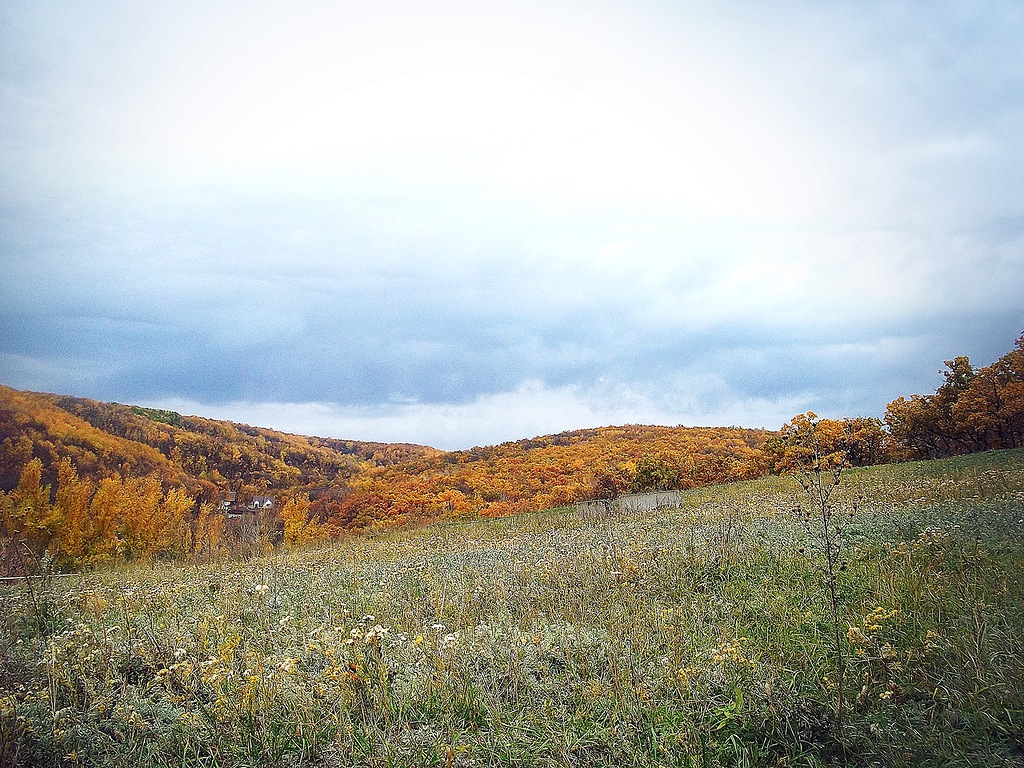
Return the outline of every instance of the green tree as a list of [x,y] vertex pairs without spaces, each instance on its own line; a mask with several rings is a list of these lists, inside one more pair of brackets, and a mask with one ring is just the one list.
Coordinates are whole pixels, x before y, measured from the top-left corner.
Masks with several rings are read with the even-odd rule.
[[636,470],[628,489],[630,493],[639,493],[675,489],[679,487],[680,481],[680,473],[678,468],[660,458],[645,454],[637,463]]

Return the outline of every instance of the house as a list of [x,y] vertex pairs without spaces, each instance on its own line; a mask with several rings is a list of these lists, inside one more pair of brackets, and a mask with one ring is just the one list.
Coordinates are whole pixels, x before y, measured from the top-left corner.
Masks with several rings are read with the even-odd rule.
[[219,508],[222,513],[230,515],[235,508],[236,500],[236,493],[228,491],[226,498],[220,502]]
[[268,514],[273,513],[275,506],[275,498],[268,496],[255,496],[247,503],[239,503],[236,492],[228,492],[227,496],[220,504],[220,511],[230,518],[240,518],[244,515],[261,513]]
[[272,546],[283,540],[283,522],[276,507],[276,498],[269,496],[255,496],[244,502],[239,500],[236,492],[228,492],[226,498],[220,502],[219,509],[226,519],[226,531],[240,542],[250,544],[266,543]]

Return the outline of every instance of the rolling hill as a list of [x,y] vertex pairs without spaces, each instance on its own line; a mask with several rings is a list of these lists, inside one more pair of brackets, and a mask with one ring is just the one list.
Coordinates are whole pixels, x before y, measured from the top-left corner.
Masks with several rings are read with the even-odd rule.
[[80,478],[95,485],[109,477],[157,479],[163,489],[182,488],[198,503],[214,503],[233,494],[243,499],[263,494],[285,499],[309,499],[308,516],[331,533],[353,528],[456,516],[498,516],[568,504],[586,498],[623,492],[641,476],[658,485],[690,487],[760,475],[771,465],[762,449],[771,432],[737,428],[698,428],[631,425],[572,431],[450,453],[424,446],[300,436],[242,424],[183,415],[176,412],[0,387],[0,490],[13,491],[30,461],[38,460],[41,484],[56,487],[60,463],[70,461]]

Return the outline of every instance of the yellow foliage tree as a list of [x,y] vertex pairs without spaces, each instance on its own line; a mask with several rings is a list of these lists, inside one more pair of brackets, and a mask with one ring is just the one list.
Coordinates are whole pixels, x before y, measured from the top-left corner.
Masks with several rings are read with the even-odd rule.
[[316,543],[329,537],[326,527],[310,518],[310,502],[308,497],[293,498],[286,502],[282,510],[281,515],[284,527],[284,541],[290,546]]
[[27,463],[22,471],[17,487],[8,494],[4,507],[3,532],[9,537],[18,539],[29,547],[34,557],[38,558],[43,555],[60,526],[60,517],[50,500],[50,486],[42,486],[42,463],[37,457]]
[[94,491],[93,483],[80,479],[76,470],[70,459],[65,458],[58,464],[58,478],[56,496],[56,504],[62,518],[62,523],[58,536],[57,553],[64,559],[75,561],[85,555],[85,546],[92,536],[92,525],[89,513],[89,503]]

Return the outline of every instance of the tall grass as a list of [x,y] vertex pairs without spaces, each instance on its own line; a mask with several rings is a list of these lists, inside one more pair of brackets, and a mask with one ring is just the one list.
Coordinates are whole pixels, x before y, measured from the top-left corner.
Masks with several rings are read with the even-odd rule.
[[[803,526],[788,513],[801,490],[790,478],[773,478],[689,492],[676,512],[587,520],[567,509],[498,520],[462,522],[355,538],[325,548],[207,566],[164,565],[98,573],[0,590],[0,765],[349,766],[1024,765],[1024,539],[1024,453],[1018,451],[850,471],[837,490],[837,503],[862,498],[844,533],[849,566],[836,580],[846,675],[835,678],[831,606],[821,600],[820,579],[797,551],[805,544]],[[839,692],[847,703],[841,723],[832,716]]]

